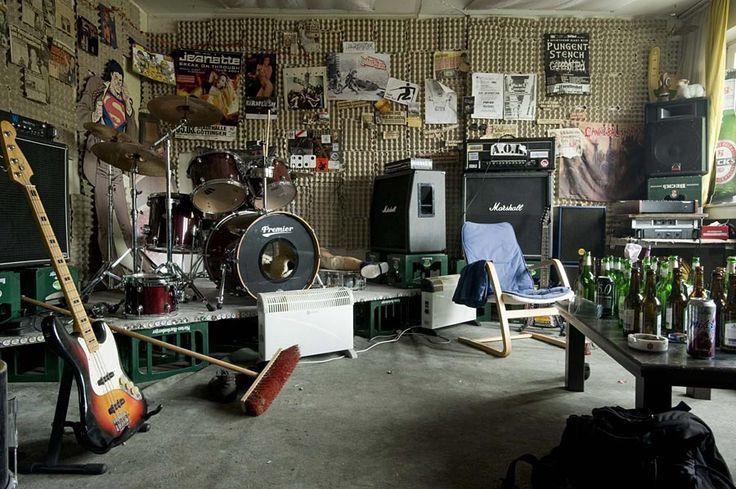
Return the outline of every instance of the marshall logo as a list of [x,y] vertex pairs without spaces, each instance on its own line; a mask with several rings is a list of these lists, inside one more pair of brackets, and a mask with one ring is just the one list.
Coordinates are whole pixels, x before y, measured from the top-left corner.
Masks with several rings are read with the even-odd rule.
[[506,205],[499,202],[495,202],[493,206],[488,208],[490,212],[522,212],[525,204],[521,204],[513,205],[510,204]]
[[268,237],[279,234],[288,234],[292,232],[294,228],[293,226],[285,226],[271,227],[267,225],[261,226],[261,233],[263,237]]
[[390,206],[387,205],[383,208],[382,213],[384,214],[396,213],[397,208],[394,204],[394,206]]

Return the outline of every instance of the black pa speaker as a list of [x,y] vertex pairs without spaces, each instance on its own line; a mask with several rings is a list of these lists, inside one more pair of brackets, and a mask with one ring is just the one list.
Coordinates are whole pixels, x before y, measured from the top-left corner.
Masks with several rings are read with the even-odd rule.
[[[68,162],[66,145],[17,136],[15,141],[33,170],[31,182],[35,185],[63,254],[68,257],[69,246],[68,225]],[[3,214],[0,224],[0,233],[2,244],[0,248],[0,267],[33,265],[48,263],[50,259],[37,229],[36,222],[23,190],[9,179],[8,174],[0,173],[0,208]],[[0,161],[1,166],[5,169],[5,163]]]
[[542,256],[544,229],[548,230],[545,238],[549,244],[552,228],[544,222],[549,219],[552,195],[550,174],[546,172],[494,172],[492,173],[465,173],[464,178],[464,221],[483,223],[509,222],[514,229],[518,242],[526,258],[538,258]]
[[651,103],[646,105],[646,172],[648,177],[699,175],[706,174],[708,170],[707,151],[707,128],[708,98],[694,98],[674,101]]
[[591,252],[592,256],[600,257],[605,255],[606,206],[556,206],[553,213],[554,225],[553,257],[561,260],[564,264],[577,266],[579,257],[578,250],[582,248]]
[[444,252],[446,247],[445,172],[428,170],[407,170],[375,177],[371,203],[370,224],[370,250],[394,253],[411,253]]

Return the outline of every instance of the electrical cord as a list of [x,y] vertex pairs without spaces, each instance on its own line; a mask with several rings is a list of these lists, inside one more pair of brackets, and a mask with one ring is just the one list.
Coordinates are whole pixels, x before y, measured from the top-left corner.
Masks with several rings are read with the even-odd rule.
[[[420,326],[413,326],[400,331],[393,335],[382,335],[373,337],[368,341],[373,341],[378,338],[384,338],[388,337],[392,339],[377,342],[361,350],[356,350],[356,354],[364,353],[377,346],[389,343],[397,342],[405,335],[416,335],[430,337],[432,336],[419,332],[409,333],[412,330]],[[320,364],[342,359],[348,357],[345,355],[342,355],[324,360],[310,361],[300,361],[299,364]],[[444,341],[439,342],[428,340],[432,343],[437,344],[447,344],[451,343],[451,339],[441,336],[436,336]]]

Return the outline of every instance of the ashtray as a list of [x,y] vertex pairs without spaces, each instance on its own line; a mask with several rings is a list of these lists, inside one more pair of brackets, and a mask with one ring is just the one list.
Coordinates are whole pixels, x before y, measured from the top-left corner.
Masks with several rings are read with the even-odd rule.
[[637,334],[628,334],[628,346],[631,348],[648,352],[666,352],[668,348],[668,340],[665,336],[646,334],[637,333]]

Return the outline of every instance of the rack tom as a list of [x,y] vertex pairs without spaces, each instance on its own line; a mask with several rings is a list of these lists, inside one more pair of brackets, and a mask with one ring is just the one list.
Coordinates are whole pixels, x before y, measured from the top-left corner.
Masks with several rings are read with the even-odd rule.
[[125,316],[159,315],[167,314],[176,310],[176,291],[174,278],[170,276],[147,273],[138,273],[122,277],[125,293]]
[[242,206],[247,196],[247,189],[243,181],[239,168],[243,166],[242,160],[237,154],[227,151],[214,151],[201,154],[191,160],[187,172],[193,183],[192,202],[195,207],[204,213],[211,214],[218,214],[231,212]]

